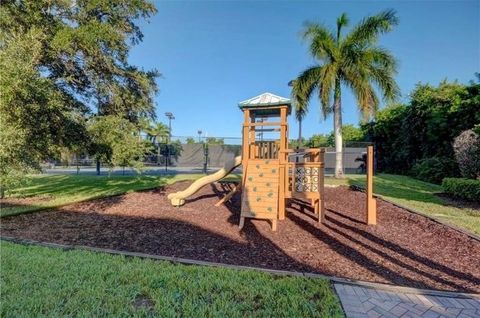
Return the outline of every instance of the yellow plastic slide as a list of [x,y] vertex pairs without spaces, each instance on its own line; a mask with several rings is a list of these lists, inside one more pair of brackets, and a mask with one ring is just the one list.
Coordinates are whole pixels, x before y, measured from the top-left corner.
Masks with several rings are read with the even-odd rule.
[[187,189],[174,193],[169,194],[168,198],[173,206],[180,206],[184,204],[186,198],[196,193],[199,189],[208,184],[219,180],[223,178],[229,174],[233,170],[240,165],[242,161],[241,156],[238,156],[230,160],[225,163],[224,167],[214,173],[198,179],[191,184]]

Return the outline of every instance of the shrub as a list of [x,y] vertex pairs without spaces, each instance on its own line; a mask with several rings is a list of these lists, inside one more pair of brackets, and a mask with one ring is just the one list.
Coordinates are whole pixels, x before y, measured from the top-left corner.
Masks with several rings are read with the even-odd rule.
[[440,184],[444,178],[449,177],[453,177],[458,175],[458,169],[457,165],[455,161],[449,158],[445,157],[434,157],[420,160],[411,168],[411,173],[414,177],[419,179],[425,181],[433,183]]
[[453,146],[455,154],[455,157],[459,167],[461,175],[466,178],[476,179],[480,177],[480,136],[473,130],[465,130],[460,135],[455,138]]
[[442,186],[445,192],[455,197],[456,197],[468,200],[480,202],[480,180],[467,179],[463,178],[445,178],[442,183]]

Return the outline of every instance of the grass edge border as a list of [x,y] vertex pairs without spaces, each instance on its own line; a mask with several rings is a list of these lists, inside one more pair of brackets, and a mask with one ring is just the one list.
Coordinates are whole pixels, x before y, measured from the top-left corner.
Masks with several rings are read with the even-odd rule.
[[[480,299],[480,293],[471,293],[447,291],[430,289],[422,289],[397,285],[364,281],[320,274],[316,273],[287,271],[248,266],[237,265],[196,260],[192,259],[158,255],[143,253],[101,248],[79,245],[72,245],[44,242],[35,240],[4,236],[0,236],[0,241],[5,241],[23,245],[28,245],[65,250],[80,250],[97,253],[103,253],[113,255],[128,257],[134,257],[187,265],[196,265],[201,266],[225,268],[237,270],[248,270],[266,273],[271,275],[304,277],[309,278],[325,279],[331,282],[363,287],[363,288],[376,289],[395,292],[428,295],[443,297],[469,298]],[[333,291],[336,294],[335,288]]]

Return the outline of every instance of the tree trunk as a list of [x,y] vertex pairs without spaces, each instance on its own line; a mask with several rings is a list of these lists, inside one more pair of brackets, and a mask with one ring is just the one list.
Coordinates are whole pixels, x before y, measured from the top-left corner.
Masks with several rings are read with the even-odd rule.
[[341,92],[340,83],[338,79],[335,84],[334,101],[334,126],[335,148],[336,155],[335,160],[335,178],[344,178],[343,167],[343,149],[342,126]]

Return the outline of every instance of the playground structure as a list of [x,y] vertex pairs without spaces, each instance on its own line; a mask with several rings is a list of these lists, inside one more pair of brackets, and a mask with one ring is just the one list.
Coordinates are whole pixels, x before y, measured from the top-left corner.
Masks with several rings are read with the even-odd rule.
[[[168,198],[174,206],[179,206],[184,204],[187,197],[198,191],[201,187],[224,178],[241,164],[243,172],[240,183],[228,194],[218,202],[217,206],[227,201],[237,192],[241,191],[241,210],[239,227],[243,228],[246,218],[266,219],[270,221],[274,232],[277,227],[277,221],[285,219],[287,200],[301,200],[303,204],[310,204],[313,211],[313,216],[320,222],[325,222],[324,193],[324,148],[288,149],[288,124],[287,117],[291,112],[291,100],[269,93],[265,93],[239,103],[239,107],[243,112],[242,155],[227,162],[224,167],[215,173],[198,179],[186,190],[170,194]],[[367,171],[370,176],[367,180],[367,224],[376,224],[376,203],[371,190],[373,183],[371,175],[373,171],[373,150],[369,147],[367,166]]]

